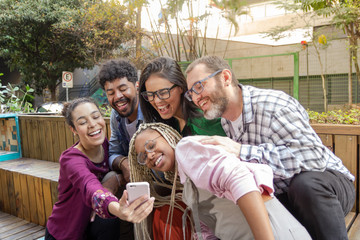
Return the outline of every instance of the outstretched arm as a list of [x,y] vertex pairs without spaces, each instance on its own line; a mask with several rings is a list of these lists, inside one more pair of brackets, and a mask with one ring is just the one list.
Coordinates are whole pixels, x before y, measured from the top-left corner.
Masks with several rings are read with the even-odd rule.
[[262,198],[260,192],[254,191],[246,194],[241,197],[237,200],[237,204],[243,213],[250,227],[254,237],[257,240],[274,240],[274,237],[270,223],[269,217]]

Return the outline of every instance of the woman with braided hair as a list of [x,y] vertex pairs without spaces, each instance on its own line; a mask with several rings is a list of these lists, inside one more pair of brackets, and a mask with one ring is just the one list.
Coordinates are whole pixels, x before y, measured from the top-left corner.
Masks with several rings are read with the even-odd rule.
[[[186,212],[179,203],[183,200],[192,209],[192,220],[187,225],[191,231],[197,233],[196,238],[193,234],[192,239],[278,239],[282,240],[295,239],[311,239],[304,227],[291,215],[273,195],[273,179],[272,170],[266,165],[241,162],[235,156],[216,146],[210,145],[203,145],[198,141],[204,136],[192,136],[181,139],[180,134],[166,124],[160,123],[141,124],[131,141],[129,155],[132,181],[148,181],[151,186],[151,195],[155,197],[154,209],[168,204],[171,208],[164,224],[165,239],[175,239],[169,233],[173,228],[172,216],[177,211]],[[141,236],[145,235],[150,239],[151,234],[146,224],[136,227],[136,233]],[[156,185],[171,188],[171,195],[163,197],[157,193]],[[159,173],[164,173],[166,181],[162,181]],[[152,229],[155,229],[158,222],[154,222]]]
[[[140,155],[136,151],[135,146],[138,139],[145,133],[153,132],[160,133],[162,137],[157,139],[162,142],[161,146],[166,146],[165,153],[171,155],[174,160],[174,150],[181,137],[179,133],[172,128],[165,124],[159,123],[150,123],[148,124],[141,124],[130,142],[129,150],[130,176],[132,182],[145,181],[150,183],[150,195],[155,197],[153,219],[146,218],[142,223],[135,225],[135,235],[139,239],[153,239],[164,240],[169,239],[174,240],[191,239],[192,226],[190,217],[188,217],[186,230],[183,234],[182,225],[182,216],[187,206],[182,202],[182,186],[176,170],[175,161],[162,162],[166,165],[158,169],[149,167],[143,164],[139,164]],[[148,228],[148,226],[152,224],[152,228]],[[151,147],[150,143],[147,147]]]

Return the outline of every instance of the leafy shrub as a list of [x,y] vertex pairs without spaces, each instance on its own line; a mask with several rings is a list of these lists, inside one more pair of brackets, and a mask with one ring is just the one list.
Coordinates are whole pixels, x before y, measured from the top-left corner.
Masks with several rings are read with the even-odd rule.
[[319,113],[314,111],[308,110],[307,111],[309,115],[310,121],[310,123],[320,123],[341,124],[345,124],[360,125],[360,109],[358,108],[351,108],[353,109],[338,110],[334,110],[326,112]]
[[[17,86],[12,86],[9,82],[9,84],[5,86],[1,84],[1,80],[0,83],[0,100],[1,108],[0,113],[12,112],[15,113],[26,113],[33,112],[34,110],[31,102],[34,98],[34,97],[31,93],[35,92],[34,91],[31,87],[27,85],[22,89]],[[4,74],[0,74],[0,76],[2,75]]]
[[112,109],[112,107],[108,105],[102,105],[104,106],[99,106],[100,110],[102,113],[104,117],[110,117]]

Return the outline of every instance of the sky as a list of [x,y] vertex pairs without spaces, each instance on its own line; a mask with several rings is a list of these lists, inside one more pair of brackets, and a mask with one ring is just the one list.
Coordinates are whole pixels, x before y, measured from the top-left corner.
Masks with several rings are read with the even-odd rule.
[[[209,13],[210,15],[207,22],[204,21],[198,22],[201,36],[207,26],[206,33],[208,38],[217,38],[227,40],[229,36],[231,25],[226,19],[221,16],[225,13],[218,8],[209,6],[210,0],[193,0],[193,16],[199,16],[205,13]],[[296,43],[299,43],[299,39],[310,41],[306,34],[307,31],[311,31],[311,29],[300,29],[286,33],[287,37],[277,41],[267,38],[262,34],[240,35],[234,36],[234,29],[232,26],[230,40],[253,43],[273,45],[284,45]],[[249,6],[251,14],[247,16],[242,16],[237,19],[241,26],[241,21],[245,24],[250,21],[256,21],[260,19],[275,17],[284,14],[283,10],[277,9],[275,5],[271,3],[262,3]],[[151,22],[153,25],[158,22],[161,17],[161,5],[166,6],[166,0],[149,0],[149,6],[142,9],[142,28],[151,31]],[[181,12],[178,13],[181,19],[180,24],[183,29],[189,29],[190,24],[188,19],[189,17],[189,9],[185,4]],[[176,34],[176,24],[174,20],[170,20],[171,30],[172,33]],[[160,31],[165,31],[165,25],[161,23]]]

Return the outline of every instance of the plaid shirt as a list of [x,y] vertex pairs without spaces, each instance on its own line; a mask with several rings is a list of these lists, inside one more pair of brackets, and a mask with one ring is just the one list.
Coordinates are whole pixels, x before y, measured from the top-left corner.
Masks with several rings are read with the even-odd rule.
[[230,121],[223,118],[221,120],[223,128],[228,137],[241,144],[240,154],[239,158],[243,161],[267,164],[273,169],[274,175],[274,184],[277,194],[287,191],[291,179],[294,175],[303,171],[323,171],[326,169],[331,169],[336,170],[344,174],[349,180],[354,181],[354,177],[342,163],[342,161],[337,157],[326,147],[322,143],[320,139],[310,125],[307,113],[297,100],[281,91],[264,89],[260,89],[250,86],[244,86],[239,84],[242,90],[243,100],[243,105],[242,124],[236,129],[230,130],[232,126]]

